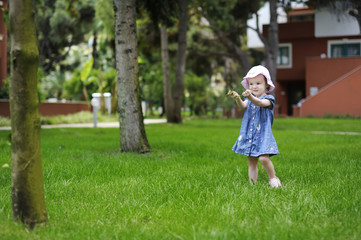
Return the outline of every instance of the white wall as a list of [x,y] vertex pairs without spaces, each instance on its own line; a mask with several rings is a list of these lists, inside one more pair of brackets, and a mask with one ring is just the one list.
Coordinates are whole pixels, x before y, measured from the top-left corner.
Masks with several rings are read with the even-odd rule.
[[[270,23],[270,17],[269,4],[267,1],[264,6],[258,11],[259,19],[259,27],[262,33],[262,25],[265,25]],[[248,42],[247,44],[249,48],[263,48],[264,46],[257,34],[254,30],[248,28],[247,33],[248,38]],[[287,15],[283,10],[282,8],[278,8],[277,13],[278,11],[278,20],[277,18],[278,23],[286,23],[287,21]],[[256,18],[253,14],[253,18],[247,21],[247,24],[252,27],[256,28]],[[293,8],[302,7],[305,5],[303,4],[291,3]]]
[[353,17],[345,15],[339,17],[335,14],[330,13],[327,9],[323,9],[315,12],[315,37],[322,37],[345,36],[349,36],[360,35],[360,32],[357,20]]

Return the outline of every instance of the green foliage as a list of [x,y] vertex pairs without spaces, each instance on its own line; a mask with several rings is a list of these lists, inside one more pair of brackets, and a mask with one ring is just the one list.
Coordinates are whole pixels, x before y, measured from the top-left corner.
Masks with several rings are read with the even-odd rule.
[[114,16],[113,1],[105,0],[97,0],[95,10],[95,30],[97,34],[97,55],[96,59],[97,65],[101,67],[102,69],[106,69],[114,67],[114,52],[115,46],[114,41],[115,37],[114,32]]
[[114,16],[113,1],[107,0],[97,0],[96,4],[95,13],[96,18],[98,26],[96,27],[103,29],[106,36],[108,36],[113,39],[114,39]]
[[62,97],[66,98],[67,99],[78,100],[83,99],[82,88],[82,83],[80,77],[80,70],[75,70],[73,73],[72,77],[67,81],[65,82],[64,87],[64,91]]
[[205,75],[212,76],[212,62],[213,64],[217,61],[217,57],[205,55],[200,55],[199,52],[206,53],[213,50],[212,46],[211,48],[212,41],[208,40],[204,40],[204,35],[212,36],[212,32],[210,29],[204,28],[198,25],[193,23],[194,21],[190,20],[193,24],[189,24],[189,28],[187,32],[187,47],[193,50],[187,52],[186,70],[188,69],[200,76]]
[[238,107],[234,99],[228,96],[227,94],[229,90],[232,90],[237,92],[241,95],[245,90],[243,86],[241,85],[239,85],[231,84],[230,87],[226,87],[224,92],[221,96],[220,94],[220,102],[221,102],[220,106],[224,109],[227,116],[229,116],[231,113],[232,109],[236,108]]
[[83,94],[82,89],[84,83],[89,96],[93,93],[98,91],[99,87],[98,78],[99,80],[99,74],[98,70],[94,70],[94,69],[89,73],[89,77],[83,83],[81,79],[81,71],[82,70],[78,69],[74,71],[73,75],[70,80],[66,81],[64,85],[64,92],[62,96],[63,97],[67,99],[78,100],[85,100]]
[[[116,78],[117,74],[116,69],[112,68],[108,68],[106,72],[103,73],[104,83],[104,92],[113,92],[114,89],[115,91],[116,82]],[[115,92],[114,94],[116,94]]]
[[[261,1],[204,1],[191,2],[192,10],[188,34],[188,47],[192,50],[188,52],[187,63],[187,69],[192,69],[197,75],[201,76],[205,74],[210,77],[215,74],[222,73],[226,82],[227,87],[238,83],[239,75],[242,74],[242,65],[235,57],[235,53],[234,48],[240,48],[246,55],[250,51],[247,49],[246,40],[247,20],[260,8]],[[262,57],[256,52],[253,56],[252,63],[259,62]],[[229,44],[223,44],[226,40]],[[233,47],[229,47],[230,42]]]
[[258,10],[260,6],[260,1],[236,0],[209,1],[205,0],[201,0],[194,3],[199,7],[194,9],[199,14],[199,17],[203,16],[216,28],[223,31],[233,35],[234,36],[230,38],[234,40],[236,36],[244,35],[246,32],[246,23],[248,19],[253,15],[251,14]]
[[205,77],[200,77],[190,72],[186,72],[188,73],[185,76],[185,90],[186,102],[187,106],[189,106],[191,113],[192,116],[192,112],[193,113],[197,115],[205,115],[207,111],[208,103],[208,102],[211,98],[210,96],[211,92],[207,90],[210,83],[210,82],[209,78]]
[[0,126],[11,126],[11,122],[10,118],[0,116]]
[[40,64],[44,72],[48,72],[55,69],[65,58],[68,53],[69,48],[73,45],[76,45],[84,41],[86,34],[92,31],[93,24],[93,20],[95,13],[93,0],[78,1],[68,0],[40,0],[36,2],[36,12],[35,17],[38,34],[40,60]]
[[97,47],[97,53],[98,55],[96,61],[97,61],[97,65],[103,69],[107,69],[115,67],[114,66],[115,61],[114,52],[114,39],[108,37],[107,35],[103,34],[98,34],[97,41],[98,42]]
[[56,5],[56,7],[58,10],[54,12],[54,14],[50,20],[50,25],[51,31],[50,40],[54,43],[58,44],[64,42],[63,38],[58,37],[61,36],[67,35],[67,34],[71,29],[74,24],[75,24],[76,20],[71,17],[68,13],[63,5],[64,3],[58,1]]
[[3,20],[5,23],[8,31],[10,31],[9,20],[9,16],[8,9],[2,8],[0,8],[0,9],[3,13]]
[[65,81],[65,77],[64,73],[59,70],[55,70],[44,76],[39,77],[40,81],[39,87],[41,92],[42,100],[44,100],[50,98],[55,98],[59,100],[61,99],[64,90],[63,88]]
[[[95,41],[91,38],[96,36],[97,42],[95,64],[102,70],[104,78],[104,91],[111,92],[114,98],[115,92],[115,81],[116,73],[114,69],[114,13],[112,0],[88,0],[84,1],[62,0],[37,0],[36,5],[36,15],[42,67],[46,76],[42,78],[40,87],[42,99],[51,97],[84,100],[82,89],[81,73],[85,73],[87,67],[80,67],[92,50],[90,45]],[[220,97],[207,87],[208,79],[214,74],[222,72],[228,87],[235,84],[239,78],[240,70],[238,65],[234,64],[230,75],[224,67],[225,63],[224,58],[198,55],[197,51],[210,52],[224,49],[218,41],[214,41],[214,35],[211,29],[203,25],[201,19],[206,16],[209,21],[237,41],[244,32],[244,23],[249,17],[249,13],[255,11],[259,5],[259,1],[209,1],[189,1],[190,20],[188,36],[189,49],[197,49],[188,52],[186,68],[194,79],[195,84],[188,80],[188,85],[197,84],[203,85],[197,90],[191,90],[190,97],[185,98],[186,102],[191,105],[194,114],[203,114],[208,111],[213,111],[230,99]],[[163,81],[160,52],[159,26],[157,23],[162,22],[168,25],[170,57],[170,69],[174,68],[175,55],[177,47],[177,1],[137,1],[137,14],[138,46],[139,54],[145,61],[139,64],[139,71],[142,99],[156,106],[163,105]],[[99,70],[93,70],[88,79],[84,82],[88,95],[99,91]],[[72,78],[65,77],[71,74]],[[89,44],[85,42],[90,38]],[[171,74],[175,73],[171,70]]]
[[163,80],[162,63],[160,58],[159,60],[159,55],[154,54],[153,58],[148,59],[144,57],[140,58],[142,62],[139,62],[139,76],[141,85],[141,98],[147,101],[152,104],[159,106],[163,105]]
[[160,58],[160,33],[159,26],[154,23],[150,20],[148,15],[146,11],[142,11],[138,14],[137,23],[137,30],[138,46],[138,50],[139,54],[143,57],[156,59],[157,58],[161,59]]
[[44,73],[41,68],[38,68],[37,75],[37,89],[38,93],[39,103],[43,101],[44,99],[45,101],[45,95],[47,94],[44,90],[41,85],[42,83],[42,81],[45,77]]
[[83,83],[86,84],[87,81],[91,70],[92,70],[94,59],[92,58],[90,58],[84,65],[81,70],[80,73],[80,78]]
[[0,80],[1,81],[5,82],[4,83],[4,84],[0,89],[0,99],[9,99],[9,91],[10,77],[7,78],[3,80]]
[[[62,95],[63,98],[75,100],[84,100],[84,98],[82,90],[83,84],[85,85],[88,95],[91,96],[91,94],[100,91],[99,80],[100,74],[98,69],[92,69],[89,67],[91,60],[84,65],[88,65],[83,68],[79,68],[74,71],[72,76],[69,80],[64,82],[64,91]],[[115,86],[116,82],[116,70],[113,68],[108,68],[103,74],[104,81],[103,84],[104,92],[109,92],[114,93]],[[83,78],[81,74],[83,70]],[[85,79],[84,81],[81,79]]]
[[221,106],[223,99],[223,93],[221,93],[217,87],[210,85],[210,79],[206,76],[198,76],[191,72],[189,70],[185,76],[185,96],[186,104],[190,109],[190,113],[191,117],[194,114],[198,116],[205,115],[209,112],[215,117],[217,108]]
[[284,188],[274,189],[269,188],[267,175],[259,163],[259,182],[252,187],[248,182],[248,166],[246,157],[232,153],[231,148],[238,135],[241,120],[198,120],[186,121],[182,124],[158,124],[146,126],[147,135],[154,150],[148,154],[119,153],[119,133],[114,129],[42,129],[42,151],[43,171],[47,210],[50,216],[49,222],[28,233],[22,225],[12,221],[11,192],[10,147],[7,143],[9,131],[0,131],[0,194],[0,236],[4,239],[191,239],[308,239],[312,240],[327,239],[358,239],[361,234],[360,201],[361,168],[359,154],[361,135],[342,135],[331,133],[313,134],[312,130],[345,131],[352,129],[361,133],[360,120],[326,119],[275,119],[274,132],[281,154],[271,158]]
[[171,26],[175,23],[178,12],[177,13],[178,8],[178,4],[176,0],[160,0],[156,1],[148,0],[139,0],[141,1],[137,1],[137,7],[139,11],[140,12],[145,10],[154,24],[157,25],[161,23],[166,25],[167,27]]

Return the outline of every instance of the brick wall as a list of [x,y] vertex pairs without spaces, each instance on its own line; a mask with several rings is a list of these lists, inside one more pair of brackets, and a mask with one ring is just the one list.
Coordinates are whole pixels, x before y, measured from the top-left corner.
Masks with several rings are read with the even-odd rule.
[[[87,103],[83,102],[57,103],[53,103],[43,102],[45,103],[41,103],[39,107],[39,111],[41,116],[47,116],[64,115],[71,114],[83,111],[90,111],[92,110],[88,107]],[[10,112],[9,101],[5,100],[0,100],[0,116],[6,117],[10,117]]]

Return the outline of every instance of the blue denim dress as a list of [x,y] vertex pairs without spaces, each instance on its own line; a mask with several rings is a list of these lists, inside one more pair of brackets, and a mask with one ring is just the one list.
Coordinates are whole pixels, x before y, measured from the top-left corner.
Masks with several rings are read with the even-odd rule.
[[271,102],[271,106],[267,107],[262,107],[254,105],[250,100],[246,109],[243,117],[239,136],[237,140],[232,149],[235,153],[244,155],[249,156],[256,157],[267,154],[271,156],[274,155],[279,154],[278,148],[274,137],[272,133],[272,127],[274,116],[273,110],[275,103],[275,98],[271,95],[266,95],[259,98],[260,99],[267,99]]

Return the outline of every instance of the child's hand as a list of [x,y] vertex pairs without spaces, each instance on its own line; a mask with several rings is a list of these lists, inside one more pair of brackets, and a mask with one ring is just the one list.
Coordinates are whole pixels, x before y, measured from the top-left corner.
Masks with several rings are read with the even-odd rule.
[[240,96],[237,92],[230,90],[229,90],[227,94],[228,95],[233,98],[239,98]]
[[242,94],[244,97],[248,97],[252,95],[252,91],[248,89],[247,90],[242,93]]

